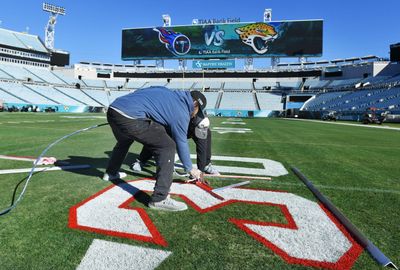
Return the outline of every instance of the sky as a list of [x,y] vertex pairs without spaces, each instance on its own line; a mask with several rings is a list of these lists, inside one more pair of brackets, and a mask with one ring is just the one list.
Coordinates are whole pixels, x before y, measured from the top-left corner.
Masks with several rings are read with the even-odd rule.
[[[272,8],[272,21],[290,20],[319,19],[324,19],[323,40],[323,54],[321,58],[313,58],[309,60],[330,60],[341,58],[375,55],[389,58],[389,45],[400,42],[400,22],[399,18],[400,0],[383,0],[379,1],[365,0],[337,0],[333,1],[325,0],[266,0],[262,1],[254,0],[204,0],[190,1],[174,0],[170,1],[132,0],[116,0],[112,1],[88,0],[79,1],[75,0],[49,0],[48,3],[65,7],[67,16],[59,16],[56,24],[55,41],[55,47],[70,52],[72,64],[82,61],[119,64],[132,64],[132,62],[121,60],[121,47],[122,29],[161,26],[162,22],[162,14],[169,14],[172,19],[172,25],[190,25],[193,18],[202,19],[240,18],[240,22],[249,22],[262,21],[264,9]],[[36,0],[4,0],[1,5],[0,14],[0,27],[19,32],[27,31],[31,34],[38,35],[44,42],[44,30],[48,20],[48,14],[42,11],[42,1]],[[254,64],[257,68],[268,67],[270,63],[268,59],[255,59]],[[165,67],[172,67],[177,66],[177,61],[168,61]],[[298,59],[285,59],[280,62],[292,62]],[[143,63],[154,64],[154,61],[147,61]]]

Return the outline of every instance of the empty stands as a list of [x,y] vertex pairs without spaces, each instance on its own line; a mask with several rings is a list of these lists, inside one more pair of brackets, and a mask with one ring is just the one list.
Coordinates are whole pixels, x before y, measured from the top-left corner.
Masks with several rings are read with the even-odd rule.
[[281,96],[282,95],[269,93],[259,92],[260,93],[256,93],[259,105],[261,110],[281,110],[283,109],[283,105],[281,102]]
[[243,92],[224,92],[222,96],[221,102],[219,108],[221,108],[233,110],[255,110],[257,109],[255,103],[253,95],[249,93]]
[[42,68],[28,67],[24,67],[24,69],[35,76],[34,78],[39,78],[42,82],[46,82],[52,84],[65,84],[65,81],[64,81],[58,77],[47,68]]
[[7,46],[17,47],[26,48],[26,45],[22,43],[22,41],[17,38],[15,34],[15,32],[0,28],[0,44],[9,45]]
[[208,80],[202,80],[198,82],[193,86],[193,90],[206,90],[217,91],[221,90],[223,83],[222,81]]
[[89,87],[102,88],[104,88],[106,86],[104,80],[90,79],[85,79],[81,80],[84,84],[85,85]]
[[181,79],[183,80],[173,80],[165,86],[171,89],[189,90],[198,82],[190,80],[185,80]]
[[11,76],[16,79],[21,80],[28,81],[28,80],[40,82],[44,82],[43,80],[27,70],[27,69],[21,67],[21,66],[16,65],[12,65],[4,64],[6,65],[1,65],[0,68],[3,72],[1,73],[5,73]]
[[249,91],[253,90],[253,86],[251,81],[248,79],[245,79],[241,80],[229,81],[227,80],[224,84],[223,88],[224,90],[239,91]]
[[122,88],[124,86],[125,82],[126,81],[116,80],[104,80],[105,84],[107,88]]
[[[48,105],[53,104],[57,104],[57,102],[53,100],[48,96],[45,96],[33,91],[29,88],[18,82],[6,82],[0,81],[0,88],[1,88],[11,94],[31,104],[44,104]],[[4,101],[8,102],[5,98]]]
[[28,84],[24,86],[42,95],[43,96],[47,96],[52,97],[50,98],[58,103],[55,104],[66,105],[83,105],[82,103],[75,99],[52,87],[53,86],[43,85]]
[[137,89],[145,87],[145,86],[147,83],[147,81],[145,80],[139,79],[141,80],[137,79],[131,79],[127,82],[129,83],[126,83],[125,88],[128,89]]
[[341,92],[334,92],[317,95],[315,99],[306,103],[303,109],[309,111],[335,110],[336,111],[362,111],[368,108],[373,107],[384,110],[396,109],[400,110],[400,87],[393,87],[395,88],[387,89],[361,90]]
[[103,105],[99,103],[94,100],[89,96],[83,92],[81,90],[67,87],[64,87],[58,86],[54,88],[56,89],[67,95],[72,98],[72,97],[78,101],[82,104],[92,106],[101,106]]
[[204,92],[204,96],[205,95],[207,100],[207,104],[206,109],[215,109],[217,104],[217,100],[220,93],[218,92]]

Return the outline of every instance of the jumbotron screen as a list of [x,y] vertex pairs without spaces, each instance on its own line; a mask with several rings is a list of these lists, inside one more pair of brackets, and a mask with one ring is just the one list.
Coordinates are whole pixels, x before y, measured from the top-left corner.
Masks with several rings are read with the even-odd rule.
[[306,21],[287,21],[271,22],[223,24],[180,26],[126,29],[122,29],[122,60],[143,60],[166,59],[199,59],[222,58],[269,57],[318,57],[322,55],[323,20],[308,20]]

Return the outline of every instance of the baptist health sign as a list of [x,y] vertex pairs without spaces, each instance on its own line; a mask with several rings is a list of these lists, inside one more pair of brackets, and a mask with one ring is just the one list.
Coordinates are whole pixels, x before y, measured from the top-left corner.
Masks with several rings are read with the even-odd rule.
[[235,60],[194,60],[192,63],[192,67],[195,69],[214,69],[231,68],[235,68]]

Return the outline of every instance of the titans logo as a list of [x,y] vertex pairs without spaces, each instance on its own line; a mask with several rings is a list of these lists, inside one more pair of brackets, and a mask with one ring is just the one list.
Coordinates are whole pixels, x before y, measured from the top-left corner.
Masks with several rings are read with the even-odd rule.
[[181,33],[177,33],[171,30],[168,30],[164,28],[158,27],[157,28],[153,28],[153,30],[158,32],[159,34],[159,39],[162,44],[165,44],[165,47],[172,53],[176,56],[180,56],[184,55],[188,53],[191,47],[191,43],[188,37],[185,35]]

